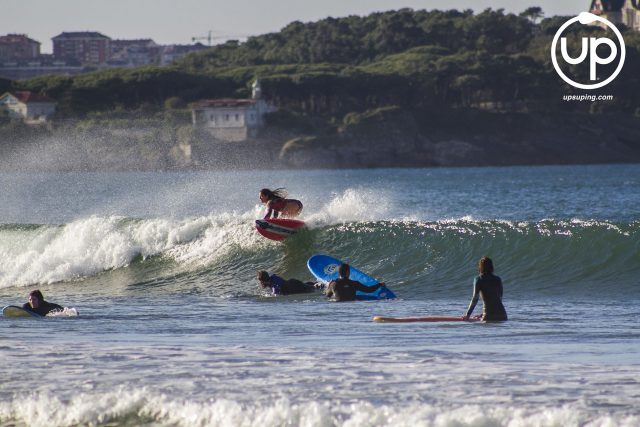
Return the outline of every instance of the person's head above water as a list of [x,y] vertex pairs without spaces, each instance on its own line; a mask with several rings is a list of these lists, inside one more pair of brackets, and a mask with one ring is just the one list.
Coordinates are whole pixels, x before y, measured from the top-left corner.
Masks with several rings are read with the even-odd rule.
[[348,264],[344,263],[339,266],[338,271],[340,277],[348,279],[350,275],[350,267]]
[[37,309],[42,301],[44,301],[43,295],[42,294],[40,290],[34,290],[29,293],[28,300],[29,304],[32,308]]
[[489,257],[485,256],[479,260],[478,265],[478,270],[480,274],[482,274],[493,273],[494,269],[493,263],[491,259]]
[[261,285],[264,287],[270,286],[271,279],[267,271],[258,271],[257,274],[257,278]]
[[262,188],[259,193],[259,197],[262,203],[265,203],[271,200],[279,198],[286,198],[287,194],[288,194],[285,188],[278,188],[274,190],[271,190],[267,188]]

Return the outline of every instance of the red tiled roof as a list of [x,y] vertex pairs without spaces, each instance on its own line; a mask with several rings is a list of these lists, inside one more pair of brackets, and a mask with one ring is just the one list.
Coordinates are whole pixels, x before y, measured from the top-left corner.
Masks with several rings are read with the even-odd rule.
[[37,94],[30,91],[15,91],[11,92],[7,92],[17,98],[20,102],[27,103],[33,103],[42,102],[55,103],[55,100],[43,95]]
[[225,98],[220,98],[218,99],[210,99],[200,100],[192,105],[196,108],[219,107],[233,107],[249,106],[257,104],[255,99],[247,99]]

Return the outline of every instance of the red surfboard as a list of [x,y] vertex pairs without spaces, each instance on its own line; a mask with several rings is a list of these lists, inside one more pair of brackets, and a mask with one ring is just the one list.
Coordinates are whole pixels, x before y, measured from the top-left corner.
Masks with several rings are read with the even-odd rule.
[[255,220],[257,231],[266,238],[277,241],[281,241],[294,234],[305,225],[304,221],[292,219],[269,218],[271,219]]
[[[376,322],[387,323],[399,323],[422,322],[461,322],[466,321],[460,316],[439,316],[417,317],[391,317],[375,316],[372,320]],[[468,321],[479,321],[480,319],[471,317]]]

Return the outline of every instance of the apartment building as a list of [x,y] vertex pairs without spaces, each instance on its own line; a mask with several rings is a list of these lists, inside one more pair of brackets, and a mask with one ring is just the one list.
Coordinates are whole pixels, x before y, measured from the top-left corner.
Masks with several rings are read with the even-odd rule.
[[56,60],[71,61],[76,61],[83,65],[99,65],[105,63],[109,58],[111,54],[111,39],[103,34],[96,32],[64,32],[52,38],[53,44],[53,55]]
[[8,34],[6,35],[0,36],[0,61],[16,61],[36,59],[40,54],[40,43],[31,39],[23,34]]

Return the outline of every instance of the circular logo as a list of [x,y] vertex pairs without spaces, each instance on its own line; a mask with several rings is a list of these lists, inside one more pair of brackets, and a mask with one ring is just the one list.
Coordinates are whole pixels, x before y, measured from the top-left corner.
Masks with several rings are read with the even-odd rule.
[[338,264],[329,264],[323,270],[326,275],[330,275],[334,273],[338,270],[339,266]]
[[[565,82],[577,88],[590,90],[599,88],[608,84],[616,78],[623,67],[626,55],[624,40],[621,33],[611,22],[606,19],[587,12],[582,12],[578,16],[571,19],[561,26],[554,36],[551,48],[551,55],[553,64],[556,71]],[[595,21],[600,22],[604,24],[614,32],[618,39],[620,47],[620,61],[614,73],[605,80],[592,84],[586,84],[577,82],[569,78],[560,68],[556,56],[556,49],[558,41],[564,30],[575,22],[585,25],[589,24]],[[617,49],[612,41],[608,38],[602,39],[591,38],[590,61],[591,75],[595,77],[595,70],[596,64],[606,64],[613,61]],[[608,58],[601,58],[597,56],[596,49],[599,44],[606,44],[612,49],[612,55]],[[586,43],[583,39],[583,52],[579,59],[573,61],[566,57],[564,51],[562,53],[565,60],[570,63],[575,64],[582,62],[586,56],[585,47]],[[564,39],[562,43],[567,43]],[[564,45],[563,50],[566,50]]]

